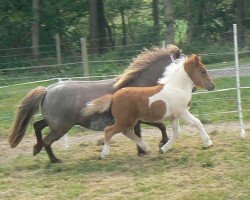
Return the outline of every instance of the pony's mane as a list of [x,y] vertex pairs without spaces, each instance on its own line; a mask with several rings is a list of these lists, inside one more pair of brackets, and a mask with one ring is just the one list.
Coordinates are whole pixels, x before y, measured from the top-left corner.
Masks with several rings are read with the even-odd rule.
[[177,46],[173,45],[169,45],[165,48],[159,47],[152,47],[150,50],[146,49],[138,55],[124,72],[123,74],[119,76],[116,82],[113,86],[114,89],[119,89],[121,88],[130,81],[134,79],[140,72],[150,67],[152,64],[154,62],[165,56],[168,56],[172,54],[177,56],[178,58],[180,54],[180,50]]
[[184,56],[176,60],[167,66],[166,67],[164,72],[162,76],[163,77],[158,80],[158,84],[166,84],[169,78],[170,77],[175,73],[183,66],[185,61],[187,57]]

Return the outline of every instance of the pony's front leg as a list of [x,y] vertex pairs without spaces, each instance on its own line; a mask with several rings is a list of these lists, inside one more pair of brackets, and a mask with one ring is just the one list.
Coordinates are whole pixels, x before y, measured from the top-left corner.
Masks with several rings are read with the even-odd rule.
[[180,128],[179,124],[179,120],[178,118],[174,118],[176,119],[171,120],[171,125],[173,132],[173,134],[169,141],[164,145],[161,147],[160,152],[161,153],[163,153],[170,149],[178,136],[179,136]]
[[206,132],[200,120],[192,115],[187,109],[182,115],[182,118],[189,123],[195,126],[199,129],[200,133],[206,147],[209,147],[213,145],[213,144],[210,138]]

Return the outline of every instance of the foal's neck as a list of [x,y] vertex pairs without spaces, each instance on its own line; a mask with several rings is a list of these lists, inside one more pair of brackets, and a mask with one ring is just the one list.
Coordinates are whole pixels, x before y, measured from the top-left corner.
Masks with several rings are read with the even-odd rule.
[[175,73],[168,75],[167,80],[165,84],[168,88],[169,86],[171,87],[180,89],[191,93],[194,86],[195,86],[193,82],[189,76],[188,75],[184,68],[185,67],[180,67]]

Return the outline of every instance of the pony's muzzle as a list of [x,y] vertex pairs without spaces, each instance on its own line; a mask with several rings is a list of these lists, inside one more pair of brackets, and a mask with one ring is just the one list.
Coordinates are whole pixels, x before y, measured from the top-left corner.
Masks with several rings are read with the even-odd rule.
[[213,91],[215,87],[215,83],[212,81],[213,82],[209,82],[207,86],[207,90],[209,91]]

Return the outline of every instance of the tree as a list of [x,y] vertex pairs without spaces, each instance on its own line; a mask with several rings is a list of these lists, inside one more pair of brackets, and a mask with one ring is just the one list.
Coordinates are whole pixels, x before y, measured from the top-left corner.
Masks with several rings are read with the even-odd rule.
[[237,7],[237,19],[238,29],[239,43],[240,47],[244,47],[245,45],[245,29],[243,23],[245,17],[245,13],[244,4],[245,4],[244,0],[238,0],[236,1]]
[[97,7],[97,0],[89,0],[89,13],[90,11],[89,19],[90,29],[89,27],[90,42],[91,48],[94,53],[98,53],[99,52],[99,48],[98,33],[99,32],[98,27]]
[[166,40],[167,43],[169,44],[173,44],[174,42],[174,20],[173,11],[172,0],[164,0],[165,10],[165,21],[167,29]]
[[189,29],[188,34],[188,41],[191,45],[192,42],[193,32],[193,24],[192,9],[193,4],[192,6],[192,0],[187,0],[188,16],[187,15],[188,21],[188,31]]
[[154,33],[156,36],[157,39],[159,36],[160,29],[159,18],[159,0],[153,0],[152,3],[152,7],[153,23]]
[[127,32],[125,19],[124,12],[124,7],[122,6],[119,8],[122,21],[122,31],[123,35],[122,39],[123,37],[122,41],[122,45],[126,45],[127,41],[127,33],[125,32]]
[[91,42],[90,42],[94,53],[104,53],[106,49],[107,45],[107,37],[106,30],[107,22],[104,15],[104,9],[103,0],[89,0],[89,9],[90,15],[89,19],[90,27],[90,36]]
[[104,13],[104,7],[103,0],[97,0],[97,11],[98,23],[98,27],[99,47],[99,53],[104,53],[107,49],[107,42],[106,25],[107,25]]
[[32,33],[32,52],[35,59],[38,59],[40,55],[39,47],[40,33],[40,14],[39,10],[40,4],[40,0],[33,0],[32,3],[33,16]]

